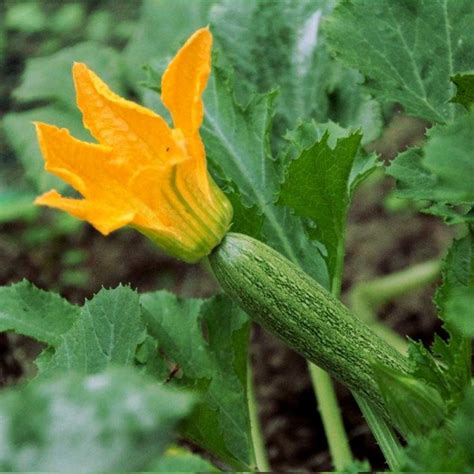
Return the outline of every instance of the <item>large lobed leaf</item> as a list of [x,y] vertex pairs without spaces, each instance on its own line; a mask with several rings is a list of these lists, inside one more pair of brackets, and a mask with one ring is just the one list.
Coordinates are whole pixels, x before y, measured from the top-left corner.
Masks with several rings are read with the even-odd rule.
[[402,459],[402,472],[471,472],[474,468],[474,453],[472,449],[472,441],[474,434],[474,388],[470,387],[465,393],[463,401],[456,415],[451,419],[447,425],[424,436],[410,438]]
[[[240,227],[242,221],[246,223],[245,231],[252,230],[256,232],[251,235],[265,241],[303,268],[323,285],[328,285],[327,271],[319,248],[307,237],[303,221],[291,213],[289,209],[276,206],[276,201],[280,186],[279,180],[282,173],[277,162],[272,159],[269,143],[269,132],[273,110],[274,94],[258,95],[244,108],[234,98],[229,73],[220,66],[216,65],[205,93],[205,118],[202,131],[211,168],[219,181],[238,195],[241,201],[238,216],[241,222],[234,222],[233,231],[244,231]],[[249,226],[248,222],[259,217],[264,217],[256,226]]]
[[56,346],[60,344],[62,335],[70,329],[79,317],[80,311],[78,307],[69,303],[57,294],[40,290],[25,280],[19,283],[10,286],[0,287],[0,331],[11,331],[28,336],[49,345]]
[[361,136],[358,132],[343,138],[339,138],[333,148],[328,143],[330,133],[326,132],[319,141],[301,152],[300,156],[289,164],[286,178],[282,186],[279,202],[291,208],[301,217],[310,219],[317,225],[309,231],[313,238],[322,243],[326,247],[328,269],[331,276],[340,275],[342,262],[340,258],[343,250],[347,214],[350,200],[350,194],[349,183],[354,161],[359,148]]
[[374,95],[384,101],[401,103],[408,113],[431,122],[443,123],[452,120],[461,107],[449,101],[454,94],[454,86],[450,79],[454,74],[471,70],[474,64],[474,13],[471,0],[378,0],[342,0],[325,26],[330,47],[344,63],[361,71],[367,78],[367,84]]
[[313,119],[324,123],[329,118],[338,121],[342,126],[361,125],[368,138],[373,139],[381,129],[379,107],[364,94],[357,73],[346,69],[332,59],[327,50],[325,37],[320,27],[332,10],[336,2],[332,0],[281,0],[277,2],[270,0],[224,0],[214,5],[210,13],[212,28],[219,46],[234,68],[236,76],[235,91],[240,102],[247,102],[246,98],[256,92],[266,92],[276,88],[279,93],[273,130],[273,141],[280,144],[286,130],[293,128],[300,122]]
[[324,46],[319,27],[322,17],[331,11],[334,1],[328,0],[310,1],[306,0],[296,1],[284,0],[277,2],[269,0],[225,0],[214,5],[210,15],[217,42],[234,68],[238,79],[235,85],[236,95],[242,100],[256,92],[266,92],[276,87],[279,88],[277,131],[281,134],[288,128],[293,127],[299,120],[311,117],[321,120],[326,119],[329,108],[329,100],[327,92],[331,85],[333,64]]
[[[137,366],[154,376],[155,380],[193,389],[203,395],[201,403],[187,423],[186,435],[232,465],[251,468],[254,456],[251,440],[247,395],[247,351],[249,331],[249,320],[227,297],[221,296],[208,300],[180,299],[168,292],[159,292],[142,295],[141,299],[135,290],[122,286],[109,290],[103,289],[81,307],[73,306],[57,295],[39,290],[26,281],[10,287],[0,288],[3,306],[0,310],[0,330],[13,330],[37,339],[50,345],[37,360],[40,380],[72,372],[83,375],[101,373],[115,366]],[[169,376],[174,364],[178,364],[179,374],[175,377]],[[174,466],[180,460],[173,459]]]
[[247,348],[249,332],[249,319],[225,297],[221,296],[206,300],[181,299],[170,293],[160,291],[142,295],[141,300],[149,332],[157,341],[160,349],[168,361],[178,365],[179,374],[169,383],[196,389],[203,394],[203,402],[187,422],[186,435],[234,466],[249,469],[253,462],[253,455],[247,397]]
[[73,327],[62,336],[61,343],[55,347],[55,351],[48,363],[42,362],[42,374],[50,374],[59,371],[73,370],[86,374],[97,373],[112,365],[132,365],[135,360],[135,355],[137,348],[145,339],[145,328],[141,315],[138,294],[128,287],[120,286],[112,291],[103,289],[81,308],[80,315]]
[[424,148],[424,158],[423,163],[426,167],[436,178],[436,185],[432,190],[430,199],[444,202],[474,205],[474,187],[472,181],[468,178],[474,176],[474,159],[473,155],[474,145],[474,112],[462,116],[448,126],[433,128],[428,135],[428,140]]
[[211,169],[229,194],[236,209],[233,230],[246,233],[267,243],[286,256],[325,286],[329,288],[328,264],[331,277],[334,272],[344,238],[345,218],[352,193],[358,184],[373,171],[378,164],[375,155],[367,156],[360,150],[361,135],[341,128],[333,123],[318,125],[313,122],[303,124],[291,133],[287,134],[288,149],[281,153],[277,161],[272,158],[269,143],[270,130],[274,107],[274,94],[256,94],[244,108],[238,103],[233,94],[233,85],[229,72],[218,63],[214,67],[212,76],[205,94],[205,115],[203,134]]
[[137,86],[144,74],[141,70],[146,64],[162,69],[185,39],[197,28],[210,24],[215,40],[216,47],[229,61],[236,73],[235,91],[240,102],[245,103],[254,92],[266,92],[276,88],[280,91],[273,137],[274,141],[280,142],[286,129],[295,127],[299,121],[313,119],[324,122],[329,118],[336,120],[344,126],[362,126],[367,140],[376,138],[381,129],[380,110],[375,101],[371,100],[361,86],[361,78],[355,71],[344,68],[329,56],[320,26],[335,4],[335,0],[284,0],[276,2],[272,0],[198,0],[173,2],[145,0],[136,30],[124,53],[127,74],[132,79],[131,85],[141,95],[141,90]]
[[471,153],[474,148],[474,110],[459,117],[453,122],[447,125],[434,127],[428,133],[427,143],[423,149],[411,149],[400,154],[391,164],[387,172],[397,180],[397,194],[401,197],[417,200],[426,200],[427,212],[442,216],[448,222],[458,223],[464,221],[473,221],[472,210],[474,203],[474,187],[470,178],[474,175],[474,161]]
[[412,361],[414,375],[424,380],[439,391],[445,400],[449,409],[453,410],[458,406],[466,389],[471,383],[471,336],[469,332],[474,316],[473,307],[459,300],[461,290],[461,296],[466,294],[472,295],[474,291],[474,248],[472,235],[468,234],[463,238],[454,242],[444,262],[443,269],[443,284],[438,288],[435,298],[440,318],[444,321],[444,327],[449,335],[449,339],[445,340],[436,335],[431,353],[420,344],[410,343],[410,357]]
[[133,369],[116,368],[94,375],[82,375],[72,372],[46,379],[36,380],[24,386],[0,392],[0,467],[2,471],[87,472],[148,470],[150,463],[156,464],[156,459],[173,439],[176,433],[178,423],[189,414],[195,403],[195,396],[158,385],[154,380],[139,374]]

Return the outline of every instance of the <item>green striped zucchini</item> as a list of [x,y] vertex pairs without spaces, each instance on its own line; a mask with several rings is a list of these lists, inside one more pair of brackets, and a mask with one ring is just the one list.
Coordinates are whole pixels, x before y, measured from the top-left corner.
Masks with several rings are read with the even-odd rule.
[[344,305],[313,279],[284,257],[266,245],[250,237],[230,232],[209,257],[214,274],[225,292],[233,299],[255,320],[309,360],[327,371],[353,391],[371,401],[377,406],[383,415],[388,416],[384,401],[373,372],[373,365],[377,363],[404,373],[408,373],[407,359],[378,336],[371,329],[352,314]]

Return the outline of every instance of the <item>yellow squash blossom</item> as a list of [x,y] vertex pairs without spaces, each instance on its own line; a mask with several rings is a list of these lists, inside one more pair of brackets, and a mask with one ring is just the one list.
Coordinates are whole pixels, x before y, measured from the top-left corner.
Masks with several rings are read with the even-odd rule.
[[174,128],[170,127],[163,118],[146,108],[117,96],[85,64],[74,63],[73,70],[78,106],[82,112],[84,125],[100,144],[87,143],[73,138],[68,130],[41,123],[36,124],[39,143],[46,163],[45,169],[63,179],[82,195],[83,199],[65,198],[53,189],[37,198],[35,203],[61,209],[74,216],[89,222],[104,235],[126,225],[132,226],[153,240],[169,254],[188,262],[196,262],[211,251],[220,241],[230,226],[233,211],[229,201],[215,183],[207,171],[204,145],[199,134],[203,118],[203,106],[202,97],[210,72],[212,37],[208,29],[203,28],[193,34],[170,63],[162,79],[162,101],[171,114]]

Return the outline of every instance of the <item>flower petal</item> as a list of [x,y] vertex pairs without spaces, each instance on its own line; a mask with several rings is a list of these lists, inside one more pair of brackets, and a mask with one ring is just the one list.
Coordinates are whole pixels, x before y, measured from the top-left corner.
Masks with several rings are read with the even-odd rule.
[[37,122],[35,126],[41,150],[46,163],[45,169],[61,178],[84,196],[88,196],[88,189],[95,187],[101,188],[105,175],[109,175],[112,170],[111,165],[112,154],[110,148],[100,145],[83,142],[72,137],[67,129]]
[[162,101],[171,114],[175,128],[180,128],[188,139],[196,133],[202,124],[203,116],[203,108],[202,95],[207,83],[210,74],[212,39],[210,31],[206,28],[201,28],[193,34],[179,51],[169,65],[162,78]]
[[83,63],[75,63],[73,67],[73,73],[76,89],[78,105],[82,112],[85,126],[100,143],[114,148],[116,153],[131,161],[138,161],[142,163],[166,165],[178,163],[188,158],[181,148],[175,143],[169,127],[163,118],[146,108],[124,99],[113,93],[102,80]]
[[88,221],[91,224],[102,234],[107,235],[111,232],[132,222],[134,218],[134,212],[120,212],[120,209],[102,205],[101,203],[97,203],[82,199],[74,199],[62,197],[56,190],[52,190],[36,198],[35,204],[56,208],[65,211],[71,215],[80,219]]

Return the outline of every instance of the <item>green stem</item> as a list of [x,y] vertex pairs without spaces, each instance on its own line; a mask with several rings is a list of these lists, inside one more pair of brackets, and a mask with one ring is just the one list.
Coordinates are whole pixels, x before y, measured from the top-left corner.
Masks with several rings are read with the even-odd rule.
[[[308,365],[314,392],[316,398],[333,463],[336,470],[339,471],[343,469],[352,462],[352,455],[346,432],[344,427],[341,413],[331,378],[329,374],[322,369],[308,361]],[[339,297],[342,278],[344,250],[344,246],[343,239],[341,239],[338,248],[338,258],[336,267],[331,284],[333,296]]]
[[333,462],[336,471],[341,471],[352,462],[352,455],[344,427],[340,411],[331,378],[327,372],[315,365],[309,362],[308,365],[315,394],[318,402],[318,406]]
[[264,444],[264,440],[258,415],[258,405],[256,399],[252,373],[251,362],[250,364],[250,357],[247,368],[247,391],[248,405],[251,429],[251,433],[256,466],[258,471],[263,472],[270,472],[270,468]]
[[[359,318],[371,325],[374,331],[401,352],[406,352],[407,346],[406,341],[390,328],[377,321],[376,310],[381,304],[417,288],[425,286],[438,278],[441,266],[437,260],[422,263],[396,273],[356,285],[349,294],[350,305]],[[402,448],[393,430],[371,405],[368,401],[359,396],[354,395],[357,402],[391,470],[396,471],[400,469],[401,463]]]
[[367,423],[379,446],[384,456],[391,471],[398,471],[401,467],[402,448],[396,435],[391,427],[387,423],[378,413],[369,402],[362,397],[355,394],[353,395],[358,404]]
[[409,268],[393,274],[355,285],[349,294],[349,305],[358,316],[362,320],[371,326],[373,330],[402,353],[406,351],[407,345],[406,340],[384,324],[377,321],[376,311],[380,305],[408,292],[425,286],[438,278],[441,270],[441,264],[439,260],[431,260],[413,266]]

